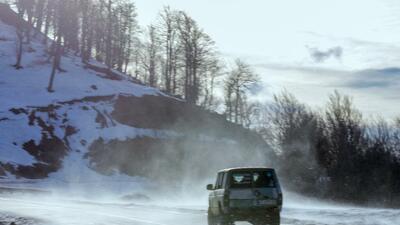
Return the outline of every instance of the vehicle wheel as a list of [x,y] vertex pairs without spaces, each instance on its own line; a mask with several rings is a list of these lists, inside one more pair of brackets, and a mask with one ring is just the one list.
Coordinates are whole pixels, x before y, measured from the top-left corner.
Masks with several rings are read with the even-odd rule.
[[216,217],[212,212],[210,208],[208,208],[208,225],[217,225],[217,219]]
[[268,217],[256,217],[252,219],[254,220],[248,221],[253,225],[280,225],[280,212],[273,212],[269,213]]
[[268,221],[267,218],[259,217],[261,218],[254,218],[253,220],[249,221],[252,225],[270,225],[269,219]]
[[210,208],[208,210],[208,225],[232,225],[234,224],[226,214],[225,216],[221,209],[219,209],[218,215],[216,215],[212,212]]
[[219,213],[218,218],[219,225],[231,225],[235,224],[231,221],[231,218],[220,209]]
[[233,225],[233,223],[229,220],[222,216],[208,215],[208,225]]
[[270,221],[269,219],[270,225],[280,225],[280,212],[272,212],[270,216]]

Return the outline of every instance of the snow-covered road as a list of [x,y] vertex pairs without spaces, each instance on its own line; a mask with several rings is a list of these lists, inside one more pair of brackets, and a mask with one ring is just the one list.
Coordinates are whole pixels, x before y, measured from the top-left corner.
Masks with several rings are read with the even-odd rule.
[[[144,204],[120,203],[68,200],[42,198],[44,197],[26,198],[4,195],[0,197],[0,224],[8,225],[15,220],[15,224],[60,225],[173,225],[207,225],[207,218],[206,211],[203,206],[181,207],[177,206],[176,203],[172,206]],[[291,204],[284,208],[282,215],[282,225],[393,225],[400,224],[400,210],[375,209],[369,209],[352,207],[334,206],[325,204],[317,205],[313,205],[308,202],[298,202],[301,204]],[[235,223],[239,225],[248,224],[243,222],[239,223]]]
[[50,225],[109,225],[113,224],[118,225],[156,225],[201,224],[205,225],[207,223],[205,210],[180,209],[174,208],[149,205],[139,205],[128,203],[102,203],[90,201],[75,201],[62,200],[30,198],[19,198],[2,196],[0,199],[0,212],[4,215],[27,218],[30,220],[37,221],[37,224]]

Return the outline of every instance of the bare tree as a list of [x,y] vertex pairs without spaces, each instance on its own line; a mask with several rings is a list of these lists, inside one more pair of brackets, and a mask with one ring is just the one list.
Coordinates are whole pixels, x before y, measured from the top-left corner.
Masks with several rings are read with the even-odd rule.
[[167,5],[161,12],[159,18],[158,30],[161,44],[163,45],[163,55],[164,53],[163,62],[164,66],[163,71],[164,85],[166,92],[171,93],[175,93],[176,89],[176,82],[177,62],[179,51],[178,34],[177,30],[178,22],[178,12],[172,9]]
[[44,33],[44,37],[45,35],[43,42],[45,44],[47,44],[49,32],[52,24],[54,25],[54,14],[56,5],[56,1],[55,1],[49,0],[51,1],[48,1],[46,6],[45,13],[45,18]]
[[25,9],[24,0],[16,0],[16,4],[18,12],[18,18],[16,30],[17,38],[16,60],[16,62],[14,65],[14,67],[18,70],[22,68],[23,68],[21,64],[22,60],[23,48],[23,44],[24,34],[23,36],[24,30],[24,19]]
[[138,30],[138,25],[136,19],[136,8],[133,2],[127,2],[121,1],[115,8],[115,18],[114,23],[116,23],[116,31],[114,48],[116,69],[119,71],[127,71],[130,60],[133,44],[136,34]]
[[132,45],[133,49],[132,52],[132,57],[131,57],[133,65],[132,68],[133,72],[132,76],[136,79],[139,80],[139,78],[141,75],[142,61],[143,51],[144,49],[143,44],[139,38],[135,37],[134,37],[132,41]]
[[398,154],[400,153],[400,117],[397,117],[394,122],[393,129],[394,129],[393,134],[393,138],[392,142],[393,148],[395,153]]
[[39,33],[41,32],[43,24],[44,19],[45,7],[47,3],[47,0],[37,0],[35,5],[34,7],[35,19],[36,19],[35,23],[36,31],[35,36]]
[[249,64],[246,63],[239,59],[235,60],[235,67],[229,74],[225,82],[225,88],[226,94],[225,98],[227,111],[228,119],[236,123],[241,123],[244,115],[240,113],[241,109],[246,103],[248,93],[255,84],[259,82],[259,78],[257,74],[255,74]]
[[223,70],[224,66],[219,59],[215,57],[214,59],[210,59],[212,60],[204,66],[203,69],[202,73],[206,75],[203,76],[203,90],[201,106],[206,109],[215,111],[222,104],[222,100],[218,98],[215,94],[215,90],[217,86],[221,84],[222,82],[221,78],[225,74]]
[[106,54],[105,62],[109,71],[112,67],[112,44],[113,40],[112,36],[113,32],[113,14],[112,8],[113,6],[113,2],[112,0],[108,0],[107,9],[107,20],[106,27],[107,25],[106,32],[106,40],[105,44],[106,48],[105,56]]
[[105,0],[99,0],[98,4],[94,5],[94,12],[93,10],[94,15],[91,15],[95,18],[94,21],[94,31],[94,39],[95,59],[100,62],[104,62],[105,48],[105,37],[107,36],[106,32],[107,24],[106,5],[106,4]]
[[145,77],[144,79],[147,84],[152,87],[156,87],[158,81],[157,72],[159,59],[160,49],[159,39],[158,38],[155,27],[151,25],[151,26],[148,27],[147,32],[147,40],[144,44],[144,50],[142,53],[142,58],[141,62],[143,67],[145,71]]
[[286,179],[290,180],[290,184],[300,190],[305,191],[313,188],[322,172],[318,165],[316,154],[319,134],[319,116],[311,111],[307,106],[301,103],[291,94],[285,91],[278,95],[274,95],[274,102],[264,106],[267,111],[267,120],[271,122],[271,127],[266,127],[272,131],[268,134],[272,135],[274,143],[273,144],[277,149],[275,150],[279,153],[281,161],[280,168]]
[[80,30],[81,28],[81,34],[80,39],[81,37],[80,46],[81,58],[83,63],[85,63],[89,60],[90,56],[90,52],[87,50],[89,49],[88,44],[89,40],[90,24],[89,8],[91,7],[90,2],[89,0],[80,0],[80,6],[82,10],[81,13],[82,13],[81,18],[82,16]]
[[186,101],[191,104],[196,104],[199,99],[201,86],[200,77],[201,75],[205,75],[200,73],[201,67],[211,60],[208,59],[214,54],[213,49],[214,43],[211,39],[203,30],[199,28],[196,22],[186,13],[181,11],[179,14],[178,23],[179,37],[180,43],[182,50],[182,58],[184,70],[184,93]]
[[51,55],[53,58],[52,66],[52,70],[50,76],[49,83],[47,88],[48,92],[54,92],[54,79],[57,71],[65,71],[61,69],[61,59],[63,52],[63,43],[65,32],[68,32],[68,18],[69,14],[68,7],[65,7],[65,3],[60,0],[53,0],[57,2],[55,2],[55,8],[56,10],[54,15],[56,16],[54,23],[55,23],[55,31],[54,38],[52,45],[54,46],[52,49]]
[[23,5],[24,5],[23,7],[26,12],[27,16],[27,21],[28,25],[26,27],[26,38],[28,45],[31,41],[31,32],[33,24],[33,13],[35,2],[35,0],[21,0]]
[[362,155],[362,151],[365,147],[365,128],[363,124],[362,115],[354,106],[351,98],[343,95],[336,91],[330,96],[326,112],[326,123],[327,135],[329,142],[329,154],[326,156],[329,157],[330,164],[328,167],[328,173],[332,178],[335,185],[334,189],[338,191],[343,186],[347,186],[347,195],[341,196],[344,198],[351,198],[350,195],[355,194],[362,185],[361,177],[356,178],[346,175],[349,174],[356,174],[359,167],[360,159]]

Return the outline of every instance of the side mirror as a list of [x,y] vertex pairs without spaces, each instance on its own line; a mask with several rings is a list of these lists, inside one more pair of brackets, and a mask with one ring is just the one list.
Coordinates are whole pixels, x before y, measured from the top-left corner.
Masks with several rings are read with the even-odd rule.
[[208,189],[206,190],[214,190],[214,188],[212,184],[208,184],[206,188]]

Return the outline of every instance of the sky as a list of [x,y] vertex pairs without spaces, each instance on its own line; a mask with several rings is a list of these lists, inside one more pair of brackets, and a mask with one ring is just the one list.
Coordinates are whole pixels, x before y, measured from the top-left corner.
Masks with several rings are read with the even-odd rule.
[[400,115],[400,1],[395,0],[241,0],[134,0],[137,6],[139,23],[144,26],[155,22],[159,11],[165,5],[188,12],[214,40],[221,56],[227,59],[241,58],[253,66],[261,78],[263,87],[255,98],[264,101],[269,101],[274,94],[286,90],[294,94],[299,100],[317,108],[324,107],[329,95],[335,90],[353,97],[354,103],[368,117],[381,116],[390,120]]

